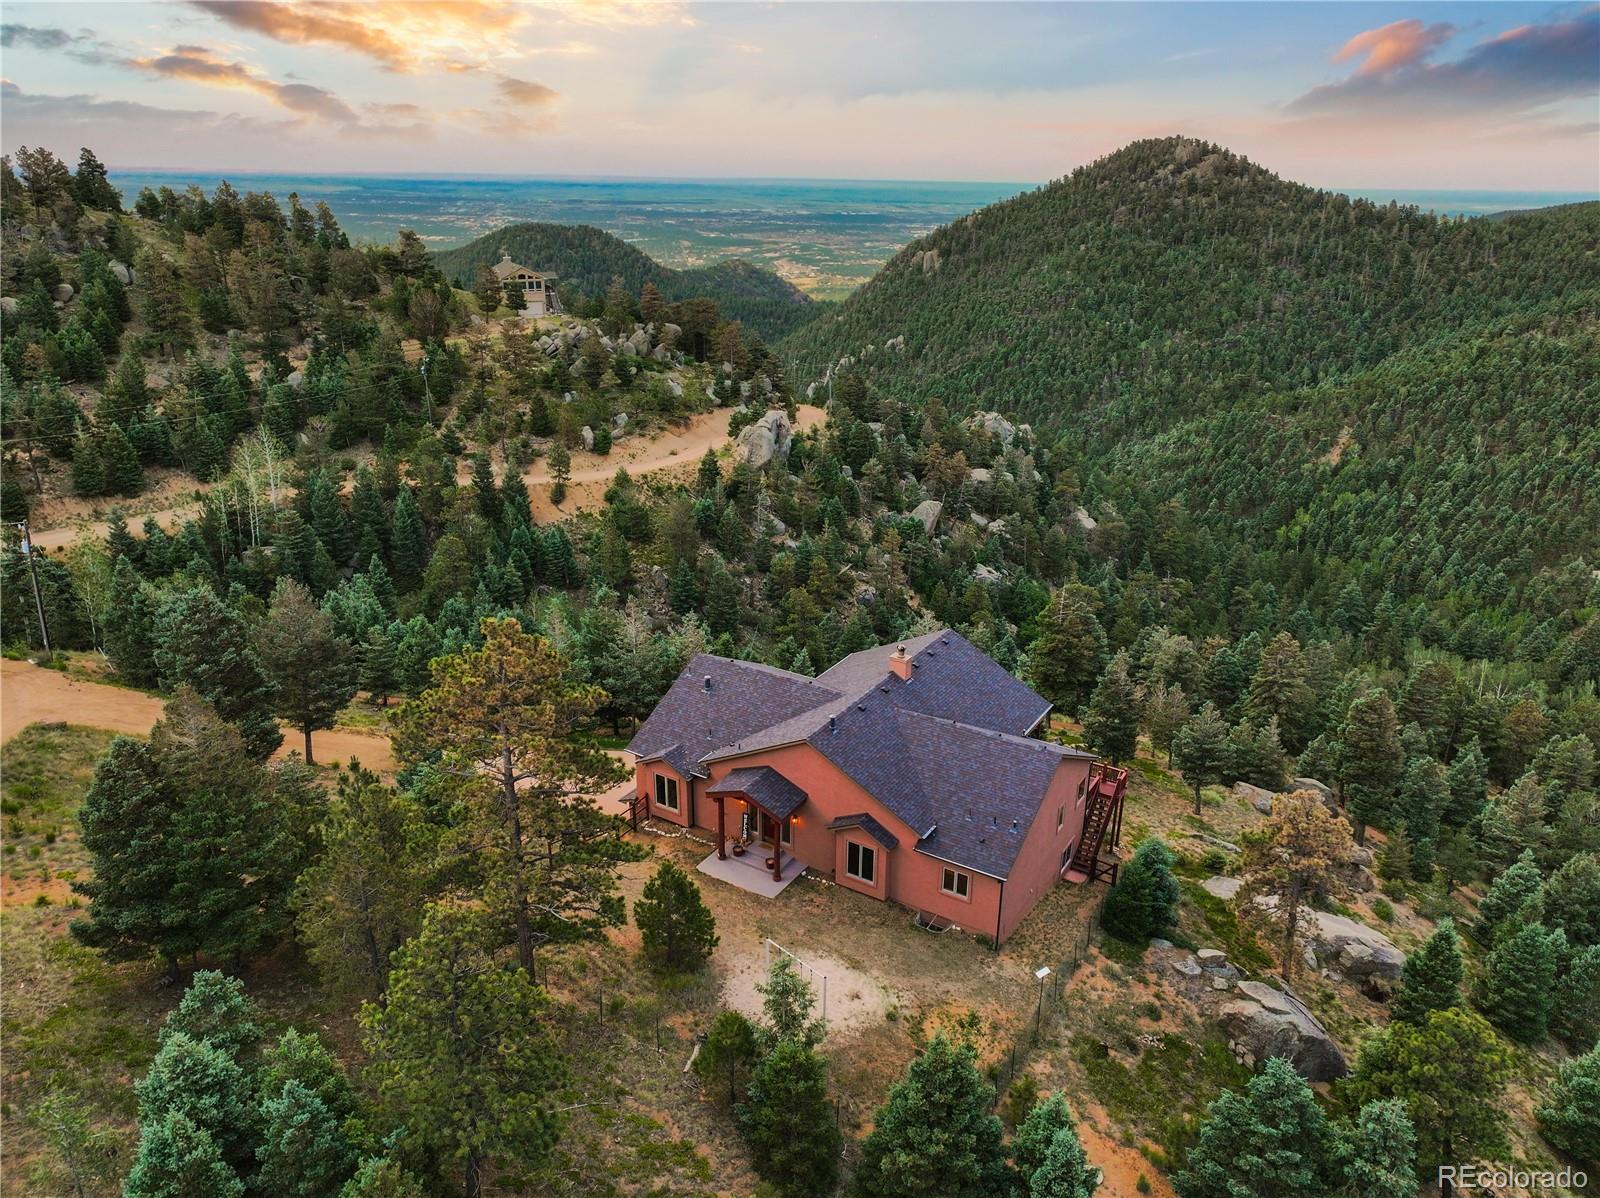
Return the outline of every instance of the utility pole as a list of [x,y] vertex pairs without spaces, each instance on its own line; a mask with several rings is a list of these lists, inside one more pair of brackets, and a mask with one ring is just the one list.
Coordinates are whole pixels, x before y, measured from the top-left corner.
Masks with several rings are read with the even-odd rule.
[[53,656],[37,573],[28,519],[15,523],[22,529],[23,537],[22,547],[27,557],[30,580],[44,649],[45,660],[47,664],[53,661]]

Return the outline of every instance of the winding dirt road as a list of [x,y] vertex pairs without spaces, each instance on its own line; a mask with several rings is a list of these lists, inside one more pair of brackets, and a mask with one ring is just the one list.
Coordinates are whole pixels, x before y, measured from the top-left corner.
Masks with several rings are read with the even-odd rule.
[[[733,409],[719,409],[691,417],[686,425],[646,440],[625,439],[609,455],[601,456],[579,450],[573,453],[567,498],[559,509],[549,502],[549,487],[553,481],[543,458],[524,471],[523,478],[529,488],[535,520],[547,523],[602,506],[605,490],[620,467],[635,476],[671,469],[693,470],[707,449],[719,450],[732,442],[728,432]],[[42,549],[59,550],[71,545],[84,530],[102,539],[110,528],[109,520],[76,520],[33,529],[33,542]],[[127,517],[136,536],[144,520],[153,517],[162,528],[172,532],[197,510],[196,500]],[[800,404],[795,422],[796,431],[807,431],[820,425],[826,416],[822,408]],[[81,510],[98,512],[105,509],[105,501],[97,501]],[[460,482],[470,478],[470,467],[458,475]],[[208,489],[204,484],[192,484],[197,492]]]
[[[81,725],[134,735],[147,735],[164,711],[161,698],[135,690],[71,678],[55,670],[43,669],[29,662],[0,659],[0,742],[6,741],[32,723],[61,723]],[[319,765],[342,764],[354,757],[370,770],[392,775],[395,765],[387,736],[339,728],[313,733],[313,750]],[[303,746],[303,737],[294,729],[286,729],[284,743],[275,756],[281,759]]]

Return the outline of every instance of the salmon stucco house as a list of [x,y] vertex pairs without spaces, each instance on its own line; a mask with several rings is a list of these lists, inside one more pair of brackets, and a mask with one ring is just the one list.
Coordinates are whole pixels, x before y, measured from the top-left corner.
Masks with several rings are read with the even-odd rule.
[[902,904],[939,927],[951,923],[1002,943],[1056,881],[1115,877],[1116,863],[1099,859],[1102,842],[1117,843],[1127,771],[1106,767],[1088,752],[1035,738],[1052,706],[957,633],[946,630],[850,655],[816,678],[705,654],[696,655],[627,747],[636,760],[634,814],[711,833],[717,848],[700,867],[706,872],[773,895],[807,867],[865,895]]

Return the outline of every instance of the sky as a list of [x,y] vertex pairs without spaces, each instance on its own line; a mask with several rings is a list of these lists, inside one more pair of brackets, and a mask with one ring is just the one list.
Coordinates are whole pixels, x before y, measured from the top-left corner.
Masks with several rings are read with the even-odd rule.
[[49,3],[6,2],[0,25],[0,146],[47,144],[72,162],[84,144],[114,168],[349,173],[751,177],[1046,181],[1138,138],[1179,133],[1227,145],[1286,177],[1323,187],[1600,190],[1600,3],[688,3],[621,0],[465,0],[427,4],[385,0],[167,0],[161,3]]

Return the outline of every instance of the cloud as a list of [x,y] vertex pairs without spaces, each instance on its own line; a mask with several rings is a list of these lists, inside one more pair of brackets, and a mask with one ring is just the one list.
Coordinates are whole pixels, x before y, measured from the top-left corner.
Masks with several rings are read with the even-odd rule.
[[191,0],[192,4],[230,25],[292,45],[326,44],[370,57],[392,71],[407,73],[455,59],[487,60],[503,53],[509,36],[529,20],[523,7],[508,0],[454,0],[448,3],[413,3],[406,0],[368,0],[360,5],[327,0]]
[[56,27],[38,27],[12,23],[0,24],[0,47],[7,48],[22,46],[44,51],[58,51],[83,62],[98,65],[108,62],[110,58],[106,44],[88,34],[73,34]]
[[496,85],[502,97],[515,104],[528,107],[538,107],[547,105],[558,99],[559,93],[549,87],[539,83],[501,74],[496,76]]
[[288,110],[310,118],[341,124],[354,124],[358,119],[356,113],[333,93],[313,85],[302,83],[279,83],[253,71],[242,63],[226,61],[203,46],[181,45],[161,55],[123,60],[126,66],[164,77],[183,80],[201,85],[248,92],[259,95]]
[[1366,55],[1356,73],[1339,82],[1320,86],[1291,102],[1287,110],[1298,115],[1382,115],[1397,118],[1457,119],[1487,115],[1518,116],[1563,101],[1593,97],[1600,88],[1600,6],[1591,7],[1575,16],[1514,28],[1473,46],[1458,61],[1431,62],[1432,53],[1448,34],[1439,35],[1440,26],[1423,27],[1420,22],[1401,22],[1353,37],[1335,56],[1336,62]]
[[1356,71],[1356,76],[1380,74],[1417,63],[1455,34],[1455,27],[1445,22],[1427,26],[1417,19],[1407,19],[1357,34],[1332,56],[1332,62],[1344,62],[1356,58],[1364,59]]

